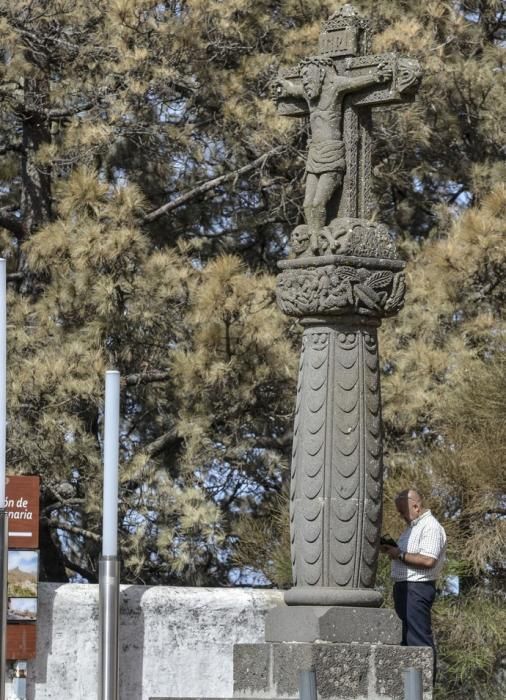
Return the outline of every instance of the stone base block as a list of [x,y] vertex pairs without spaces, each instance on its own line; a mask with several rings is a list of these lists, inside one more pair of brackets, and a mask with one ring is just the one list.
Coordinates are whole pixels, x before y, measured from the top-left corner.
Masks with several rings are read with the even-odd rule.
[[371,607],[380,607],[383,601],[383,597],[381,593],[375,589],[369,588],[362,589],[358,588],[349,588],[326,586],[304,586],[298,585],[284,592],[284,600],[287,605],[294,606],[307,605],[330,606]]
[[279,606],[269,611],[266,617],[265,641],[270,642],[313,642],[317,641],[348,643],[356,642],[361,643],[400,645],[402,637],[402,625],[394,611],[389,609],[332,606]]
[[234,698],[293,700],[299,699],[298,682],[298,671],[314,669],[316,673],[318,700],[402,700],[404,696],[403,670],[413,667],[423,670],[424,700],[432,700],[432,649],[391,645],[328,643],[314,643],[282,643],[242,644],[234,646]]

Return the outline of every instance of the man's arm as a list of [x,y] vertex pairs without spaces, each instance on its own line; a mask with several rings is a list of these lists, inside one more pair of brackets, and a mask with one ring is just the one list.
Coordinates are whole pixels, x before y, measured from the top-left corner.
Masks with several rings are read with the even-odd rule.
[[[434,567],[438,559],[422,554],[404,553],[403,562],[409,566],[430,569]],[[391,560],[399,559],[401,551],[398,547],[392,547],[387,545],[381,546],[381,551],[387,554]]]

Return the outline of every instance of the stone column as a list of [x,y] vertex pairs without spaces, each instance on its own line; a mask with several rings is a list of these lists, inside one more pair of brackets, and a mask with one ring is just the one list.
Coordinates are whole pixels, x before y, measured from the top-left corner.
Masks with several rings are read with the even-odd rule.
[[306,329],[303,336],[295,421],[291,481],[291,547],[294,587],[284,596],[287,604],[350,605],[372,606],[381,604],[381,595],[373,590],[376,569],[382,499],[382,439],[376,320],[351,316],[305,320]]
[[387,245],[380,225],[359,222],[375,253],[385,256],[322,256],[283,261],[278,281],[278,303],[284,312],[300,318],[304,326],[297,393],[292,461],[290,519],[294,587],[284,595],[287,605],[345,605],[375,607],[381,605],[381,594],[374,590],[381,524],[383,463],[380,381],[377,330],[383,317],[393,315],[402,305],[404,294],[403,262],[395,258],[392,244]]
[[291,532],[293,588],[285,593],[285,602],[290,605],[378,607],[382,601],[381,593],[374,591],[382,513],[382,435],[380,381],[377,330],[383,317],[394,314],[402,305],[404,293],[403,262],[397,259],[392,243],[386,239],[381,225],[355,220],[351,230],[361,229],[376,256],[331,255],[299,258],[282,262],[277,288],[278,302],[283,312],[299,317],[304,327],[295,414],[291,480]]

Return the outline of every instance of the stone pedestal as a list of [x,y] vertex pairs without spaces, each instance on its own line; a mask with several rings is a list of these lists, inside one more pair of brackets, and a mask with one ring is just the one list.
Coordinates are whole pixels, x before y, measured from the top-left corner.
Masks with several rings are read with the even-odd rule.
[[402,700],[404,696],[403,671],[412,666],[423,670],[424,700],[432,700],[432,650],[428,648],[418,648],[376,644],[353,644],[317,642],[313,643],[287,643],[243,644],[234,646],[234,698],[290,700],[298,699],[298,671],[314,669],[316,674],[318,698],[322,700]]
[[402,637],[402,624],[392,609],[382,609],[332,606],[277,606],[266,615],[265,638],[266,642],[322,642],[384,644],[399,645]]

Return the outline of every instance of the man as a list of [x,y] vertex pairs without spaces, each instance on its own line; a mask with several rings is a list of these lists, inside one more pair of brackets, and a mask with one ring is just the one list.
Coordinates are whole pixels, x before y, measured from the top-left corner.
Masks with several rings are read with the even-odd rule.
[[431,646],[434,653],[434,678],[436,669],[436,653],[431,624],[431,610],[436,591],[436,580],[444,567],[446,548],[446,535],[443,528],[429,510],[424,507],[421,495],[414,488],[399,493],[395,500],[397,510],[408,526],[399,537],[398,546],[383,545],[380,550],[388,555],[392,562],[391,573],[394,583],[393,593],[396,612],[402,622],[402,645],[411,646]]
[[365,75],[354,76],[338,73],[334,62],[329,58],[315,56],[304,59],[299,64],[300,84],[279,77],[276,82],[278,99],[287,96],[304,98],[309,108],[311,131],[306,169],[306,189],[303,207],[309,232],[309,250],[316,255],[319,248],[318,235],[326,224],[326,208],[334,192],[342,186],[346,165],[345,143],[342,139],[342,124],[344,100],[349,93],[387,81],[392,78],[392,70],[387,64],[381,64],[376,67],[375,71]]

